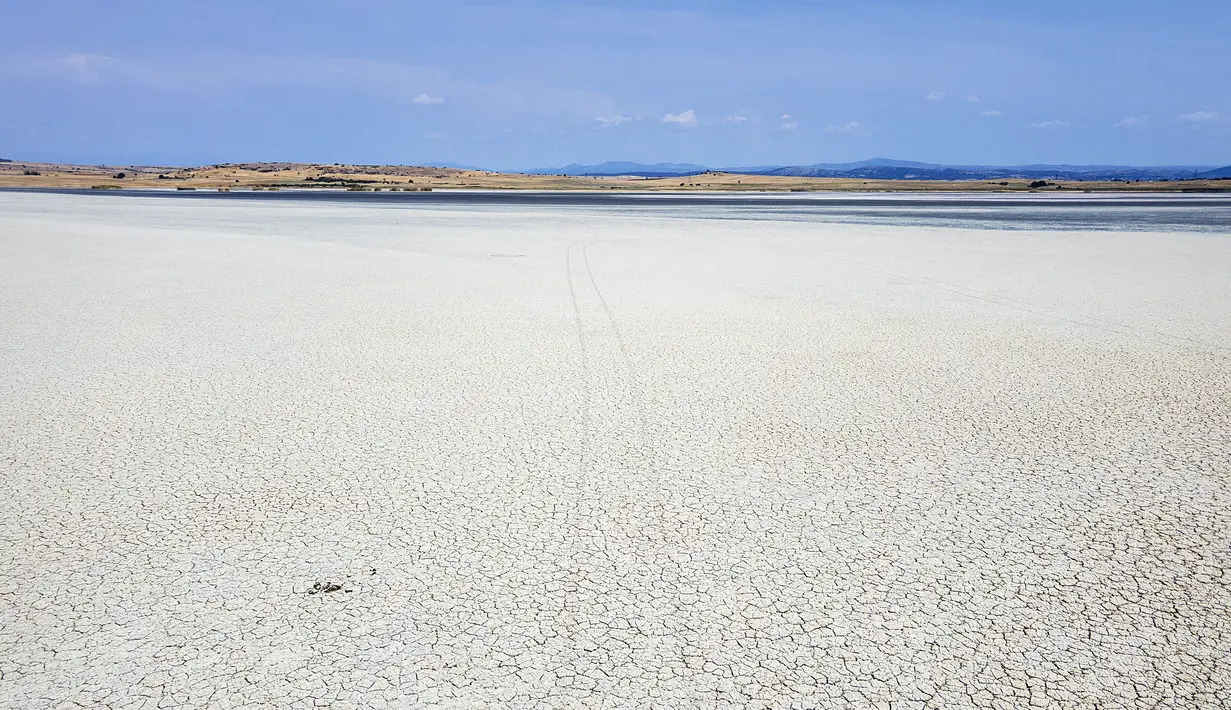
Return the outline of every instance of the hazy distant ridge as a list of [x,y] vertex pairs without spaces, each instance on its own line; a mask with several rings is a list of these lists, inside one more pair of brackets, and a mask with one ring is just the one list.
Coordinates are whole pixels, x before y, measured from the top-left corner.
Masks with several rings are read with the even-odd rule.
[[1231,166],[1226,166],[1224,167],[1218,168],[1200,173],[1198,177],[1207,178],[1231,178]]
[[735,167],[709,168],[701,165],[669,163],[646,164],[623,161],[610,161],[592,165],[572,164],[564,167],[529,170],[527,174],[547,174],[608,176],[625,175],[652,177],[681,176],[693,175],[710,171],[760,175],[878,179],[921,180],[969,180],[1013,178],[1081,180],[1147,180],[1231,177],[1231,166],[1219,167],[1208,165],[1148,166],[1090,165],[1054,165],[1042,164],[1015,166],[964,165],[946,165],[878,158],[848,163],[819,163],[810,165]]

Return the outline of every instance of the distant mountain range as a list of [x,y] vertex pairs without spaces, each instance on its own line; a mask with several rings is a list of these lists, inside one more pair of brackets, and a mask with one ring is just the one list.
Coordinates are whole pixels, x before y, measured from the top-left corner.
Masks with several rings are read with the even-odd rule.
[[1221,167],[1205,165],[1150,166],[1084,165],[1052,165],[1042,164],[1015,166],[964,165],[947,165],[877,158],[851,163],[822,163],[798,166],[766,166],[709,168],[701,165],[669,163],[646,164],[631,162],[613,161],[590,165],[572,164],[564,167],[529,170],[526,174],[558,174],[574,176],[621,176],[670,177],[694,175],[712,171],[755,175],[912,180],[976,180],[1009,178],[1083,180],[1162,180],[1231,177],[1231,166]]

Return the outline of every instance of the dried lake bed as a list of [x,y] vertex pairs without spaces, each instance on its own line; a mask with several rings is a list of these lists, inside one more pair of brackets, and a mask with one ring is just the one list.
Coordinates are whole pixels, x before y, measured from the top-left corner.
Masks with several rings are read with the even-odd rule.
[[775,707],[1231,707],[1231,200],[1199,197],[1009,200],[924,197],[614,199],[499,195],[106,195],[0,192],[0,707]]

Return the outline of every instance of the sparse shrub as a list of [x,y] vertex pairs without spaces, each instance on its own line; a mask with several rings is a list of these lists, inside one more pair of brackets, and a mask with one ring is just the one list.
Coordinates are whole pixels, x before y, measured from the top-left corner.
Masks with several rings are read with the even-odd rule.
[[122,188],[117,185],[103,184],[99,184],[97,185],[92,185],[91,188],[93,190],[118,190]]

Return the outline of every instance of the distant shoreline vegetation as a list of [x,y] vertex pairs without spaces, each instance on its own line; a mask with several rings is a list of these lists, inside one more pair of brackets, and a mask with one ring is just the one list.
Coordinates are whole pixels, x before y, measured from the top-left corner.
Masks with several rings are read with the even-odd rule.
[[[513,173],[406,165],[358,165],[307,163],[228,163],[190,167],[134,165],[70,165],[8,160],[0,163],[0,187],[81,189],[106,184],[106,188],[145,189],[274,190],[278,189],[411,192],[445,189],[660,192],[947,192],[1014,193],[1037,192],[1231,192],[1231,167],[1181,166],[1138,168],[1107,166],[1025,166],[1017,168],[969,167],[961,168],[879,160],[853,164],[821,164],[799,168],[756,167],[668,175],[668,169],[700,167],[683,164],[653,164],[636,176],[634,163],[607,163],[594,166],[570,166],[563,172],[536,171]],[[591,174],[591,168],[613,169],[619,174]]]

